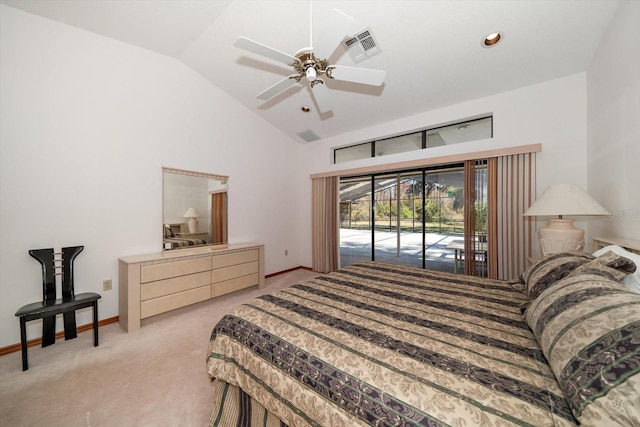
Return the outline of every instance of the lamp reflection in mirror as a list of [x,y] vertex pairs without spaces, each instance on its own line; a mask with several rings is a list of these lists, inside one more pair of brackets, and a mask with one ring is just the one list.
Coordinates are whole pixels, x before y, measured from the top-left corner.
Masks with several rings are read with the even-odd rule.
[[584,231],[573,226],[573,219],[566,219],[562,216],[606,216],[610,214],[583,190],[575,184],[556,184],[547,188],[542,194],[530,207],[523,216],[557,216],[557,219],[548,219],[547,225],[539,229],[539,238],[543,257],[554,253],[576,251],[582,251],[584,247]]
[[189,233],[197,233],[198,223],[197,219],[195,218],[201,217],[199,213],[196,209],[191,207],[187,211],[184,215],[185,218],[189,218],[188,223]]

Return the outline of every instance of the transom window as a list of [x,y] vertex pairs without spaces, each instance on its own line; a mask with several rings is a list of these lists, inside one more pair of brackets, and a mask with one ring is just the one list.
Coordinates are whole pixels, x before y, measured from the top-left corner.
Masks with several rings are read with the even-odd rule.
[[384,139],[372,141],[334,149],[334,163],[342,163],[361,159],[381,156],[429,148],[491,138],[493,137],[493,129],[492,116],[463,121],[453,124],[426,129],[416,132]]

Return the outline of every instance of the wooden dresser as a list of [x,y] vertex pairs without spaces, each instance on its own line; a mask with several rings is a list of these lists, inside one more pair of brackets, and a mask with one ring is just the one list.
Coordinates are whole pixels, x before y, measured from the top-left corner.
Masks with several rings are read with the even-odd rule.
[[264,262],[264,245],[255,243],[244,243],[167,251],[159,253],[122,257],[119,260],[119,322],[127,332],[139,329],[141,320],[152,316],[252,286],[265,287]]

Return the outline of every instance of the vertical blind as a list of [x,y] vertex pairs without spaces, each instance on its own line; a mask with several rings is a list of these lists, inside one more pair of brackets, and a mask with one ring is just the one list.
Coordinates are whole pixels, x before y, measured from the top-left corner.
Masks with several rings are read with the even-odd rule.
[[497,157],[489,162],[489,186],[491,194],[495,201],[489,212],[489,259],[496,260],[489,263],[489,277],[508,280],[516,277],[522,273],[526,267],[528,257],[531,256],[534,242],[534,231],[533,222],[523,217],[524,212],[531,204],[535,198],[535,153],[520,154]]
[[338,215],[338,176],[312,179],[312,264],[313,271],[325,273],[337,270],[339,267],[339,238]]

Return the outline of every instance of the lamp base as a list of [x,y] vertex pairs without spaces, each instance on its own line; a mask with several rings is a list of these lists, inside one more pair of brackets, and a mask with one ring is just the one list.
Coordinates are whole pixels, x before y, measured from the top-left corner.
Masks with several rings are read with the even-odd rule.
[[539,238],[543,256],[555,253],[566,252],[582,251],[584,247],[584,231],[573,226],[573,219],[548,219],[547,226],[543,227],[539,230]]
[[198,224],[198,220],[194,218],[190,218],[188,221],[189,234],[190,233],[197,233]]

